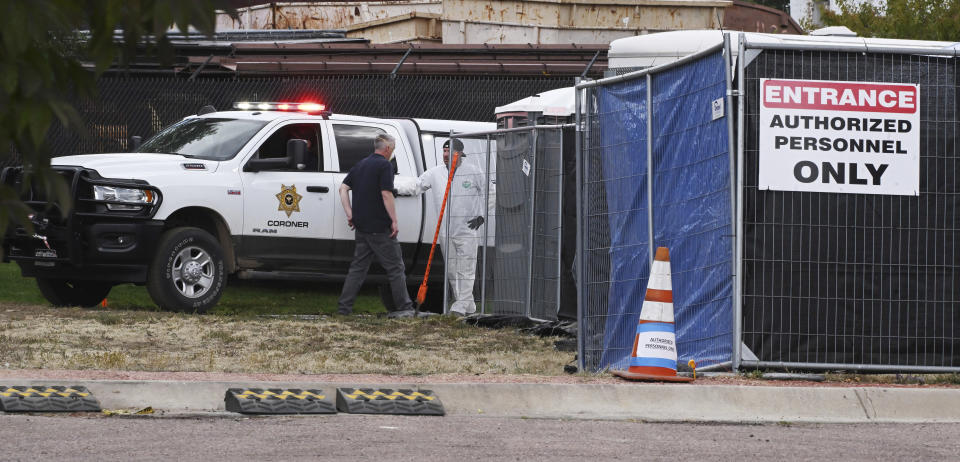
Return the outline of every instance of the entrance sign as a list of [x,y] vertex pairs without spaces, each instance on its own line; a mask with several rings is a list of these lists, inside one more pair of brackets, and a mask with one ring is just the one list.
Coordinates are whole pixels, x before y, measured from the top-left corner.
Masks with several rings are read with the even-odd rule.
[[911,84],[768,79],[760,79],[759,136],[759,188],[772,190],[897,195],[919,195],[920,122],[919,101],[919,85]]

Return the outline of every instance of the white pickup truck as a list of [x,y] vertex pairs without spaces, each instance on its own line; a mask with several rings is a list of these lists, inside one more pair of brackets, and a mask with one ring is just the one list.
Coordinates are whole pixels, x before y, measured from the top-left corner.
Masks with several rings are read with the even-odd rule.
[[[17,262],[24,277],[34,277],[44,297],[54,305],[93,306],[105,298],[114,285],[125,283],[145,284],[153,300],[163,309],[202,312],[214,306],[222,295],[229,273],[243,278],[312,279],[343,280],[353,255],[353,232],[348,226],[336,191],[353,164],[372,153],[374,137],[384,132],[397,138],[394,160],[397,175],[412,178],[442,161],[441,147],[451,130],[462,133],[495,129],[494,123],[411,119],[389,119],[330,114],[316,104],[278,103],[237,103],[239,110],[217,112],[208,108],[165,129],[130,153],[77,155],[53,158],[52,164],[71,186],[75,204],[65,220],[39,193],[27,190],[23,198],[34,210],[34,234],[12,225],[3,238],[3,260]],[[430,195],[396,198],[400,229],[399,236],[411,285],[419,284],[436,224],[438,207]],[[5,168],[0,181],[19,187],[21,169]],[[433,275],[442,280],[442,264],[435,258]],[[369,280],[377,281],[377,266],[373,266]]]

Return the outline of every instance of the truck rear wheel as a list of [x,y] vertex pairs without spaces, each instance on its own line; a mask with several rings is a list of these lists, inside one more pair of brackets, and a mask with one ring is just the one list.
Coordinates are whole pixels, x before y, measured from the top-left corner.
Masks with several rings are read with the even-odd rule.
[[57,307],[75,306],[88,307],[96,306],[107,296],[112,288],[112,284],[108,282],[92,281],[74,281],[61,279],[37,278],[37,284],[41,293],[48,302]]
[[166,231],[161,238],[155,255],[148,272],[147,288],[154,302],[164,310],[204,313],[218,303],[226,284],[225,264],[219,242],[207,232],[199,228],[187,227],[180,227]]

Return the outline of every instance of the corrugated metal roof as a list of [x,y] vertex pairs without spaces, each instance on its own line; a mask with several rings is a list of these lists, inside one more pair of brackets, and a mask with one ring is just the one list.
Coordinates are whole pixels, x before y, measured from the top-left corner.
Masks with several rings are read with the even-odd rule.
[[150,58],[140,60],[122,72],[141,73],[170,73],[200,77],[207,75],[280,74],[354,74],[358,73],[441,74],[576,75],[581,75],[593,60],[588,76],[599,77],[607,67],[608,44],[372,44],[365,40],[346,38],[343,31],[319,30],[229,30],[218,32],[211,37],[196,33],[174,33],[170,35],[175,57],[174,63],[165,65]]
[[[607,44],[579,45],[505,45],[381,44],[336,42],[256,41],[221,42],[217,41],[174,42],[178,62],[172,67],[175,72],[193,74],[199,69],[198,76],[229,73],[234,75],[255,74],[354,74],[361,73],[384,74],[497,74],[520,75],[581,75],[596,55],[596,60],[590,68],[589,76],[601,76],[606,67]],[[140,63],[131,72],[155,72],[171,68],[157,63]]]

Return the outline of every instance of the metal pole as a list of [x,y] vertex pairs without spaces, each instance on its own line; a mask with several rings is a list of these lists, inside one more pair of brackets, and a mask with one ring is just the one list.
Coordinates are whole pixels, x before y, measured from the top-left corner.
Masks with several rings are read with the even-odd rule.
[[887,372],[906,373],[910,372],[915,373],[955,373],[960,372],[960,367],[936,366],[896,365],[859,364],[825,363],[784,362],[768,361],[742,361],[741,365],[746,368],[801,369],[816,370]]
[[726,361],[720,363],[712,364],[707,366],[703,366],[697,365],[696,369],[698,373],[702,372],[719,371],[726,371],[730,369],[731,365],[731,361]]
[[821,42],[786,41],[782,42],[768,42],[760,40],[744,40],[745,47],[753,49],[768,50],[780,50],[803,51],[867,53],[880,54],[924,55],[929,56],[956,57],[960,53],[960,49],[954,47],[932,46],[928,47],[918,46],[889,46],[882,44],[875,44],[869,43],[867,38],[860,43],[841,44],[837,43],[825,44]]
[[577,289],[577,360],[578,370],[583,371],[584,367],[585,336],[584,305],[585,289],[583,281],[585,276],[584,271],[584,236],[585,222],[583,214],[583,189],[585,185],[583,154],[581,115],[583,108],[582,99],[584,93],[588,90],[576,88],[575,93],[575,131],[576,187],[576,267],[575,282]]
[[561,301],[561,292],[563,265],[562,258],[563,243],[562,241],[563,231],[563,222],[564,164],[563,160],[564,148],[564,138],[563,129],[558,129],[560,137],[560,145],[558,162],[559,166],[557,178],[557,191],[558,197],[557,201],[558,205],[557,212],[557,255],[556,290],[556,305],[557,319],[559,319],[559,312]]
[[527,297],[525,310],[525,314],[528,318],[532,316],[531,310],[533,286],[533,268],[534,238],[535,230],[534,223],[535,217],[536,179],[537,157],[538,129],[535,127],[531,129],[530,145],[531,147],[531,158],[532,160],[530,170],[530,198],[529,205],[530,209],[529,218],[528,263],[528,278]]
[[[730,41],[730,34],[726,32],[723,36],[724,44],[724,59],[726,98],[726,118],[728,133],[728,140],[730,204],[731,221],[730,225],[732,238],[731,243],[732,247],[731,274],[731,284],[736,288],[739,277],[739,270],[735,258],[738,241],[740,237],[736,230],[736,183],[735,141],[734,122],[732,114],[734,92],[731,72],[732,61]],[[737,324],[736,310],[731,306],[732,326]],[[736,337],[736,329],[734,328],[731,333],[733,345],[738,341]],[[733,306],[736,302],[736,295],[730,302]],[[731,349],[732,354],[735,349]]]
[[[745,45],[745,35],[741,32],[739,39],[737,63],[738,67],[737,74],[738,86],[737,149],[736,204],[735,218],[736,222],[736,245],[735,266],[738,274],[743,275],[743,202],[745,123],[746,100],[745,95]],[[733,348],[732,369],[735,373],[739,369],[742,353],[742,302],[743,278],[739,277],[735,279],[734,296],[734,341]]]
[[[445,231],[444,239],[440,240],[442,241],[441,249],[444,256],[444,281],[443,304],[443,313],[448,314],[450,310],[448,305],[449,299],[449,286],[450,282],[449,277],[450,264],[453,259],[449,254],[451,245],[449,233],[450,215],[450,210],[452,207],[452,193],[448,199],[448,203],[444,211]],[[453,146],[454,132],[451,130],[448,137],[449,147],[449,156],[451,165],[448,168],[448,176],[450,173],[450,167],[453,166]],[[452,170],[455,172],[455,168]]]
[[647,189],[648,197],[647,201],[648,207],[648,247],[650,268],[652,269],[655,254],[654,241],[654,225],[653,202],[653,181],[654,177],[653,172],[653,142],[652,138],[653,134],[652,121],[652,76],[648,73],[646,76],[647,89],[646,100],[647,124]]
[[484,230],[482,244],[482,267],[481,304],[481,313],[485,314],[486,304],[486,285],[487,279],[486,275],[487,261],[487,251],[489,235],[489,229],[490,219],[489,215],[490,199],[490,179],[491,135],[487,134],[486,139],[487,144],[486,149],[485,191]]
[[401,67],[413,50],[413,46],[411,44],[410,46],[390,74],[390,78],[395,78],[397,73]]
[[598,58],[601,52],[602,51],[598,50],[588,64],[580,76],[580,79],[586,78],[589,71],[592,67]]
[[672,68],[676,67],[712,54],[722,48],[722,44],[717,44],[710,47],[680,58],[674,61],[660,65],[651,67],[621,75],[583,82],[576,84],[576,88],[583,88],[607,85],[620,82],[635,80],[644,75],[659,73]]
[[[521,126],[512,128],[472,132],[456,132],[456,134],[460,139],[475,138],[487,135],[502,135],[508,133],[529,131],[532,126]],[[535,126],[540,129],[547,129],[569,127],[573,127],[574,123],[569,123],[567,124],[558,124],[536,125]]]

